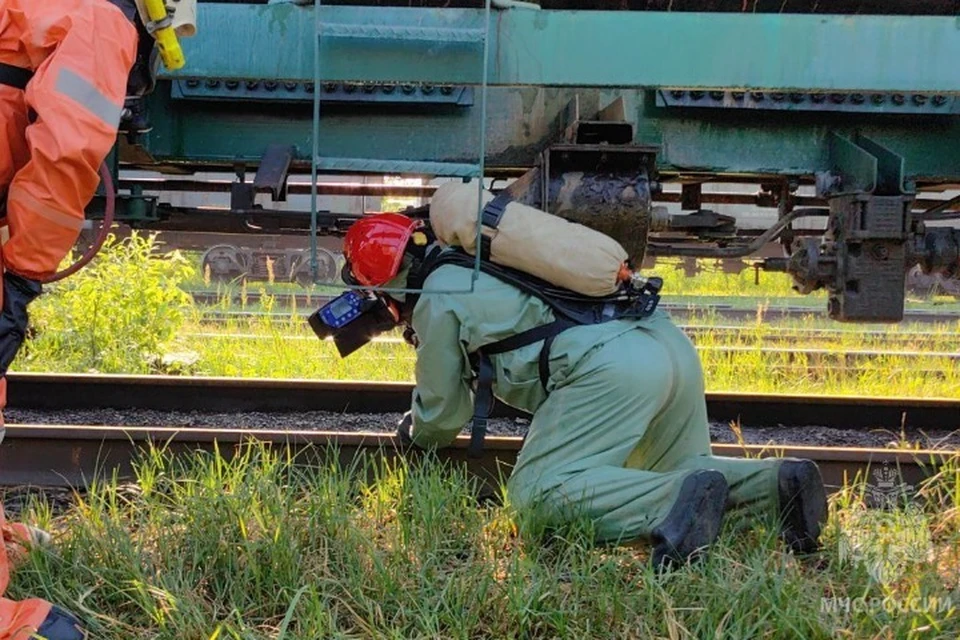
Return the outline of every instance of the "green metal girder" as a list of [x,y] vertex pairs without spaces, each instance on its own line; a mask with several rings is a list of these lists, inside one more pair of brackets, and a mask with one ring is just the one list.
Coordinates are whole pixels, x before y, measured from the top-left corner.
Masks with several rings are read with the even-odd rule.
[[[960,92],[960,20],[952,17],[807,15],[573,11],[536,11],[512,9],[492,15],[488,80],[491,85],[527,86],[745,88],[822,91],[897,91]],[[179,75],[196,77],[269,78],[306,81],[313,78],[314,10],[312,6],[221,4],[199,5],[199,36],[183,42],[188,64]],[[330,35],[322,38],[324,78],[333,80],[421,81],[469,84],[479,81],[474,49],[464,43],[395,38],[381,40]],[[482,11],[474,10],[333,6],[320,8],[322,23],[380,25],[417,28],[482,29]]]
[[[878,142],[904,158],[906,177],[916,180],[960,179],[960,118],[953,116],[901,116],[836,113],[769,113],[657,108],[648,92],[583,90],[548,88],[491,88],[489,94],[485,162],[490,169],[533,166],[540,150],[560,139],[567,105],[578,95],[585,114],[622,96],[636,131],[634,143],[661,145],[657,163],[661,169],[722,173],[807,175],[831,169],[830,137],[834,132],[852,139],[858,132]],[[310,160],[312,119],[310,105],[264,104],[172,100],[168,83],[162,83],[151,99],[150,110],[154,128],[145,141],[147,150],[159,161],[230,165],[235,159],[257,161],[269,144],[295,145],[301,169]],[[436,112],[389,112],[341,108],[324,110],[320,121],[320,150],[324,156],[392,160],[476,163],[480,129],[479,109],[468,108]]]

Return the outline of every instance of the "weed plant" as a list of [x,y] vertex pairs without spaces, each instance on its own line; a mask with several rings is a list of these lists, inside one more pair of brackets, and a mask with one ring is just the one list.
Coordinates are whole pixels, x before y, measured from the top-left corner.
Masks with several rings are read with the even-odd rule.
[[822,552],[804,559],[785,552],[768,521],[746,530],[729,525],[705,561],[659,577],[650,569],[645,545],[596,546],[586,518],[547,533],[537,513],[516,513],[508,499],[479,504],[477,479],[429,454],[409,459],[358,459],[344,467],[323,456],[304,456],[296,466],[287,453],[255,445],[241,448],[229,463],[217,452],[173,457],[156,449],[145,452],[136,467],[136,484],[97,483],[66,512],[55,517],[41,505],[27,511],[27,520],[56,530],[54,550],[34,550],[16,573],[10,597],[42,596],[78,612],[98,640],[169,640],[369,638],[955,638],[960,632],[960,458],[923,486],[915,502],[879,510],[867,507],[870,485],[857,481],[833,498]]
[[75,275],[46,287],[44,294],[30,306],[31,335],[14,364],[15,370],[117,373],[147,373],[164,350],[166,344],[177,335],[192,305],[190,298],[177,285],[191,274],[190,267],[177,252],[161,253],[154,235],[133,234],[119,242],[112,234],[95,260]]

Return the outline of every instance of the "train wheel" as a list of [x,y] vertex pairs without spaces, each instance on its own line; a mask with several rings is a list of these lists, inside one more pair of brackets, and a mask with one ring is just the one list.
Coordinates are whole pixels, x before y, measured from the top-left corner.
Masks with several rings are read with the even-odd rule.
[[211,281],[228,282],[244,277],[249,273],[249,257],[233,245],[215,245],[206,251],[202,258],[202,266],[204,274],[209,274]]
[[960,280],[944,278],[940,275],[925,275],[919,266],[915,266],[907,273],[906,284],[908,292],[924,298],[931,298],[938,295],[949,296],[960,298]]
[[[337,280],[339,273],[337,259],[332,252],[322,248],[317,248],[317,282],[323,284],[334,284]],[[313,283],[313,275],[311,265],[310,253],[306,251],[294,271],[294,280],[302,286],[307,287]]]

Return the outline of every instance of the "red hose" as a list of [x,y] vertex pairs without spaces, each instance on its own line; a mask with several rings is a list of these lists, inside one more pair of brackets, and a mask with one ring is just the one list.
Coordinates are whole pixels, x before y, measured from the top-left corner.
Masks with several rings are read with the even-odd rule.
[[106,204],[102,226],[97,237],[93,243],[81,257],[69,267],[41,281],[46,284],[61,280],[77,272],[89,263],[102,248],[114,219],[116,196],[112,176],[105,162],[100,167],[99,173],[103,182],[106,196]]

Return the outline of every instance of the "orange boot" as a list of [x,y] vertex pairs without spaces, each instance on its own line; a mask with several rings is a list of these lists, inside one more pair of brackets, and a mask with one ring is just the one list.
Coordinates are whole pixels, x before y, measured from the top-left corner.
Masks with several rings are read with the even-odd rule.
[[[0,598],[0,640],[83,640],[88,637],[79,622],[72,614],[41,599],[32,599],[16,601],[1,597]],[[36,529],[20,524],[7,524],[4,517],[2,506],[0,504],[0,532],[4,541],[0,548],[0,597],[5,591],[9,583],[11,554],[15,557],[24,554],[32,544],[45,544],[50,538],[47,534]]]

